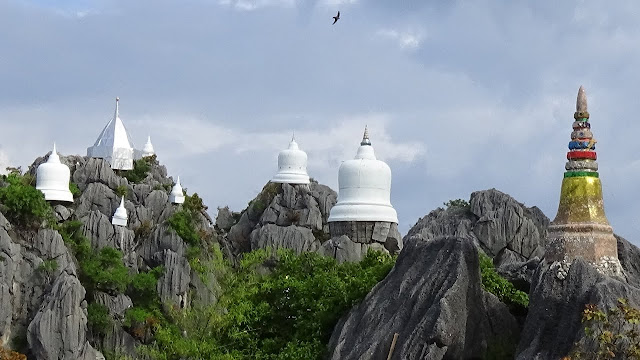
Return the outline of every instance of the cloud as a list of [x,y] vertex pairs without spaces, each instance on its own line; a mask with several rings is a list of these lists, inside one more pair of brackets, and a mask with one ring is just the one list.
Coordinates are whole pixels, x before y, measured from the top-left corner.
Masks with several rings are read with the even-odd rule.
[[263,8],[270,7],[279,7],[292,8],[296,6],[298,0],[220,0],[219,3],[220,5],[227,6],[243,11],[251,11]]
[[424,32],[417,30],[405,30],[401,31],[393,29],[381,29],[376,32],[377,36],[394,41],[396,42],[401,49],[412,50],[417,49],[420,45],[424,38]]

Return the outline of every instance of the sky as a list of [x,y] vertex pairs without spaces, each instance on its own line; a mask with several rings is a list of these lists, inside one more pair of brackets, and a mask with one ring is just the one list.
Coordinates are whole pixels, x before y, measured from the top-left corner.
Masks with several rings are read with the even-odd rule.
[[[585,86],[598,154],[606,214],[615,232],[640,246],[639,199],[640,157],[635,150],[633,133],[640,132],[638,105],[640,74],[640,2],[494,0],[462,1],[402,0],[2,0],[0,6],[0,167],[27,165],[50,150],[55,140],[59,153],[84,155],[113,114],[116,96],[120,97],[120,114],[136,147],[141,149],[150,134],[159,159],[174,178],[179,175],[189,193],[198,192],[214,217],[219,206],[241,211],[277,171],[277,152],[287,147],[293,131],[300,147],[308,153],[310,176],[336,190],[339,164],[355,155],[366,124],[378,158],[388,163],[393,173],[391,201],[397,211],[402,235],[420,218],[450,199],[468,199],[473,191],[496,188],[528,206],[537,206],[552,220],[556,214],[578,87]],[[339,9],[342,17],[334,26],[332,17]]]

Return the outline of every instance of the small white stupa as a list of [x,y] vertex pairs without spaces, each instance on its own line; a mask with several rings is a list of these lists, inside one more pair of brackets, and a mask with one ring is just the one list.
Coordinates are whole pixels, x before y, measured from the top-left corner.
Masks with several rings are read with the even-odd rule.
[[169,197],[170,202],[176,204],[180,204],[184,203],[185,199],[184,193],[180,183],[180,179],[178,176],[176,184],[173,187]]
[[369,137],[368,131],[365,126],[363,139],[354,160],[344,160],[339,169],[338,180],[339,190],[337,202],[332,208],[328,220],[330,222],[359,221],[388,222],[398,224],[397,213],[390,203],[391,181],[391,171],[388,165],[382,161],[376,159]]
[[124,205],[124,195],[121,199],[121,201],[120,205],[116,210],[112,218],[112,224],[115,225],[121,226],[125,226],[127,225],[128,217],[127,211]]
[[119,116],[119,98],[116,98],[116,106],[114,116],[104,128],[93,146],[87,148],[87,157],[103,158],[109,162],[112,169],[128,170],[133,169],[134,151],[133,144],[125,127]]
[[310,180],[307,171],[307,155],[304,151],[300,150],[294,136],[292,138],[287,149],[281,151],[278,156],[278,171],[271,181],[278,183],[301,184],[309,184]]
[[143,148],[142,155],[142,157],[146,157],[151,156],[155,154],[153,146],[150,139],[150,136],[148,136],[148,139],[146,143]]
[[38,166],[36,178],[36,189],[40,190],[44,195],[46,201],[58,201],[73,202],[73,196],[69,188],[70,174],[70,169],[66,165],[61,163],[60,159],[56,151],[56,147],[54,142],[53,149],[46,162]]

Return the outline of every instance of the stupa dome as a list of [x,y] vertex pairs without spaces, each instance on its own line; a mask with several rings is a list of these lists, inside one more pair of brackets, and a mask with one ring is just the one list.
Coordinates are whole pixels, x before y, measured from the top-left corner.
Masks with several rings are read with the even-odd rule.
[[397,223],[397,214],[390,202],[391,180],[391,171],[388,165],[382,161],[376,159],[374,150],[369,139],[368,131],[365,127],[364,137],[354,159],[345,161],[340,165],[338,177],[339,190],[337,202],[330,211],[329,222],[350,221],[377,221]]
[[38,166],[36,178],[36,189],[40,190],[44,195],[46,200],[51,201],[58,201],[73,202],[73,196],[69,189],[70,173],[70,169],[65,165],[61,163],[54,143],[53,149],[46,162]]
[[150,136],[148,136],[148,139],[146,143],[143,148],[142,155],[144,157],[146,157],[151,156],[155,154],[153,146],[150,139]]
[[307,155],[304,151],[300,150],[293,136],[288,148],[280,152],[278,156],[278,171],[271,181],[278,183],[301,184],[309,184],[310,181],[307,172]]
[[127,225],[128,217],[126,208],[124,206],[124,196],[123,198],[122,196],[120,205],[116,210],[113,216],[112,220],[112,224],[114,225],[125,226]]
[[179,204],[184,203],[185,199],[184,193],[180,183],[180,179],[178,176],[176,183],[173,187],[169,197],[170,202],[174,203],[175,204]]
[[130,170],[133,169],[134,151],[133,144],[125,127],[119,116],[119,98],[116,98],[116,106],[114,116],[103,129],[93,146],[87,148],[87,157],[103,158],[109,162],[112,169]]

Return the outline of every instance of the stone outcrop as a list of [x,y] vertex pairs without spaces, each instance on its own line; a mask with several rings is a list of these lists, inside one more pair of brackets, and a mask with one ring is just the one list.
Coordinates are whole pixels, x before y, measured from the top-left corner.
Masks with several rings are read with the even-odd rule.
[[[593,304],[602,309],[608,309],[615,306],[619,298],[627,299],[630,305],[638,308],[640,304],[640,289],[627,283],[621,278],[610,277],[601,273],[594,267],[581,259],[576,259],[571,264],[549,263],[543,262],[535,274],[530,297],[529,312],[524,327],[518,348],[517,359],[559,359],[569,354],[577,342],[584,337],[584,325],[581,320],[583,311],[586,304]],[[588,353],[594,349],[586,347],[581,350]]]
[[527,207],[517,201],[510,196],[495,189],[472,192],[468,205],[452,205],[446,209],[438,208],[416,222],[404,238],[405,242],[412,237],[419,234],[426,240],[432,239],[442,236],[454,236],[470,240],[493,259],[499,273],[513,282],[522,290],[528,291],[533,273],[544,253],[544,243],[549,220],[538,207]]
[[314,182],[307,185],[293,185],[285,183],[268,183],[259,194],[239,216],[239,220],[229,227],[235,216],[222,208],[219,212],[217,223],[220,229],[229,228],[229,232],[223,234],[234,254],[245,252],[266,247],[292,249],[298,253],[305,251],[316,251],[330,238],[329,233],[328,218],[330,209],[335,204],[337,194],[328,187]]
[[398,334],[390,359],[458,359],[479,357],[491,350],[490,345],[500,343],[514,343],[518,335],[517,323],[504,304],[500,303],[494,296],[484,291],[481,286],[478,255],[475,246],[467,239],[447,237],[424,241],[419,234],[416,239],[411,239],[400,254],[394,267],[385,279],[375,286],[362,302],[351,310],[336,326],[329,343],[330,359],[386,359],[390,352],[394,334]]

